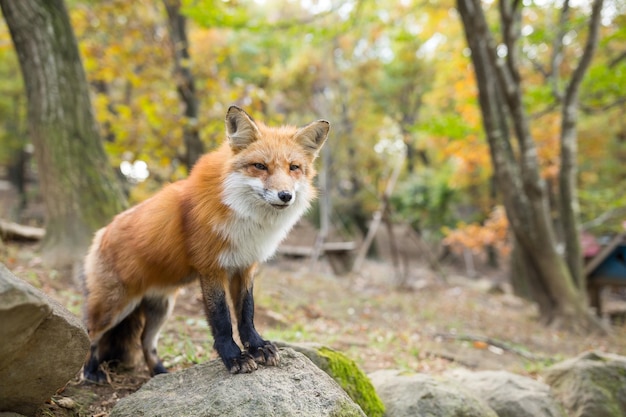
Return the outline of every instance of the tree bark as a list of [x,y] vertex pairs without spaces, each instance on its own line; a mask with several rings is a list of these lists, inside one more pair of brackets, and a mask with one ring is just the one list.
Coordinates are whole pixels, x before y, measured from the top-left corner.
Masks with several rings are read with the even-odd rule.
[[125,208],[125,202],[102,145],[92,111],[86,77],[81,62],[77,44],[63,0],[0,0],[0,7],[7,23],[19,60],[28,100],[29,133],[34,146],[42,193],[46,209],[46,234],[42,244],[42,253],[45,260],[54,265],[68,264],[80,259],[87,249],[93,233],[116,213]]
[[180,12],[180,0],[164,0],[164,4],[167,11],[170,37],[172,44],[175,67],[174,71],[178,92],[184,108],[185,123],[183,129],[183,136],[186,152],[184,161],[189,171],[204,152],[204,146],[199,136],[198,127],[198,103],[195,92],[195,84],[193,75],[190,68],[191,63],[190,58],[188,41],[186,31],[186,18]]
[[[538,303],[544,319],[564,327],[579,329],[599,328],[599,324],[587,311],[583,288],[576,287],[568,266],[557,250],[557,241],[550,213],[545,181],[540,176],[536,145],[530,133],[529,120],[523,105],[516,41],[519,35],[519,23],[521,18],[520,3],[503,0],[499,3],[500,11],[502,38],[507,48],[507,57],[501,60],[496,53],[496,44],[488,27],[480,0],[456,0],[462,20],[467,41],[470,48],[479,91],[479,101],[498,188],[503,198],[509,222],[524,259],[530,264],[526,270],[535,275],[527,284],[536,287],[530,291]],[[514,152],[509,131],[516,141],[518,152]],[[537,291],[546,291],[545,296],[537,297]]]
[[[561,156],[561,167],[559,173],[560,218],[563,229],[566,259],[568,267],[575,283],[579,289],[586,289],[586,278],[583,271],[583,257],[580,239],[581,233],[576,177],[577,173],[577,131],[576,126],[579,105],[578,98],[580,85],[590,65],[592,57],[598,44],[599,30],[603,0],[594,0],[592,7],[592,13],[589,25],[589,32],[583,54],[566,89],[563,100],[561,132],[560,140]],[[553,72],[558,72],[559,68],[553,68]]]

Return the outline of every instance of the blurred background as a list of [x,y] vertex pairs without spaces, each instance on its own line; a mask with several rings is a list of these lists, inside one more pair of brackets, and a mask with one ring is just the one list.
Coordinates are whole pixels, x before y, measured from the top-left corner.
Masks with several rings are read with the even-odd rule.
[[[201,153],[215,148],[224,138],[223,118],[229,105],[238,104],[254,117],[272,124],[303,124],[321,117],[332,122],[331,136],[318,163],[320,199],[280,251],[286,256],[330,260],[332,273],[361,272],[364,258],[381,260],[391,266],[390,282],[402,288],[419,282],[422,264],[444,281],[446,266],[452,266],[469,278],[488,276],[499,282],[511,282],[518,293],[538,303],[548,322],[563,309],[547,279],[537,285],[529,276],[550,276],[535,261],[556,254],[567,263],[566,292],[586,294],[583,265],[622,232],[626,211],[626,4],[621,0],[552,2],[547,0],[514,3],[476,2],[481,13],[463,7],[471,1],[423,0],[378,1],[282,0],[138,0],[64,1],[87,78],[90,101],[110,171],[114,172],[123,192],[118,209],[144,200],[166,183],[185,177]],[[26,89],[7,22],[0,19],[0,217],[11,222],[50,229],[52,205],[46,200],[41,178],[60,181],[37,164],[36,155],[53,144],[33,140]],[[523,234],[540,229],[539,219],[549,219],[544,241]],[[499,136],[485,128],[485,118],[498,113]],[[97,227],[107,223],[115,211],[97,216]],[[507,163],[493,169],[503,148]],[[85,172],[88,188],[98,182]],[[490,85],[500,92],[489,97]]]

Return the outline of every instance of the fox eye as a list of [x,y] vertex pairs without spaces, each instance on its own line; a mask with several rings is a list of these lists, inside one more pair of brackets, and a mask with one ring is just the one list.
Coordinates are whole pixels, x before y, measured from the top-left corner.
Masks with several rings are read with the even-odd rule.
[[262,171],[266,171],[268,169],[266,165],[262,163],[254,163],[253,166],[257,169]]
[[300,166],[295,164],[291,164],[290,166],[290,170],[292,171],[296,171],[296,170],[300,169]]

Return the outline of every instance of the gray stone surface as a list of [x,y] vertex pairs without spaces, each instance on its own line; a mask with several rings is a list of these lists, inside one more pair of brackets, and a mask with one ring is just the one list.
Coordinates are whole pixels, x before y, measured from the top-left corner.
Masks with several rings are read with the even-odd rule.
[[498,417],[566,417],[561,406],[554,398],[548,385],[530,378],[504,371],[485,371],[473,372],[462,369],[456,369],[445,373],[446,377],[455,381],[484,400],[497,413]]
[[403,375],[398,371],[384,370],[375,372],[369,375],[372,382],[384,404],[386,409],[385,415],[391,417],[413,417],[417,416],[440,417],[498,417],[496,413],[481,399],[449,380],[437,378],[428,375],[418,374],[411,374]]
[[89,345],[87,334],[80,320],[59,304],[34,287],[13,275],[4,265],[0,264],[0,411],[12,411],[27,415],[33,415],[36,409],[47,399],[66,384],[80,369],[85,359]]
[[542,372],[542,376],[551,387],[556,397],[564,406],[569,417],[626,417],[626,357],[612,354],[597,352],[587,352],[575,358],[564,361],[554,365]]
[[302,343],[298,344],[282,342],[276,342],[277,346],[291,348],[303,354],[322,370],[332,377],[361,408],[368,417],[382,417],[384,414],[384,406],[377,394],[367,375],[350,359],[342,353],[316,343]]
[[364,417],[365,415],[332,378],[321,370],[302,354],[288,348],[280,350],[281,362],[278,367],[261,367],[253,373],[232,375],[228,373],[221,361],[215,360],[174,373],[158,375],[145,384],[139,391],[121,400],[111,412],[110,417],[161,416],[166,417],[189,416],[204,417],[221,416],[238,417],[285,416],[303,416],[314,417],[319,416],[348,417],[355,416]]

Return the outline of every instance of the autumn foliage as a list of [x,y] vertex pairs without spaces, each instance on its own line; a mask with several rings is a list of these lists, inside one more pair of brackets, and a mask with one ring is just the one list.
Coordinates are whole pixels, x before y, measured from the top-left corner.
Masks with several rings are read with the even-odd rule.
[[483,255],[487,252],[487,248],[491,248],[497,251],[500,256],[504,258],[510,254],[511,248],[511,244],[509,232],[509,226],[505,211],[502,206],[496,206],[482,224],[474,222],[469,224],[459,223],[454,229],[448,228],[444,228],[444,236],[443,243],[452,249],[452,251],[461,254],[466,248],[476,255]]
[[[185,120],[177,94],[172,49],[164,6],[159,0],[67,1],[91,89],[95,113],[113,169],[124,163],[146,162],[149,178],[125,183],[132,202],[144,200],[164,183],[185,177],[183,127],[194,123],[206,149],[213,149],[223,138],[223,114],[230,103],[239,104],[253,115],[273,123],[299,123],[315,118],[329,118],[334,126],[329,143],[333,225],[348,233],[362,233],[378,204],[396,157],[381,151],[381,143],[398,145],[407,151],[406,165],[391,200],[392,217],[440,238],[457,251],[463,247],[479,252],[489,246],[505,257],[510,247],[506,218],[493,185],[493,171],[481,119],[474,73],[458,14],[450,1],[423,2],[403,1],[390,8],[385,2],[288,2],[276,0],[232,2],[182,1],[183,13],[187,16],[191,58],[183,64],[194,74],[200,111],[197,121]],[[626,203],[624,157],[626,151],[624,107],[612,104],[623,100],[625,83],[623,51],[626,40],[624,10],[618,7],[610,12],[601,29],[602,40],[581,94],[582,109],[579,119],[579,147],[581,215],[584,223]],[[540,70],[550,58],[552,29],[548,24],[556,9],[551,4],[524,7],[521,43],[525,96],[543,177],[556,194],[559,154],[558,135],[561,119],[551,98],[551,88]],[[26,145],[24,100],[19,70],[6,26],[0,24],[0,165],[9,166],[17,151]],[[567,75],[584,41],[575,24],[568,29],[568,48],[560,67]],[[619,219],[611,219],[603,225],[602,231],[619,229]]]

